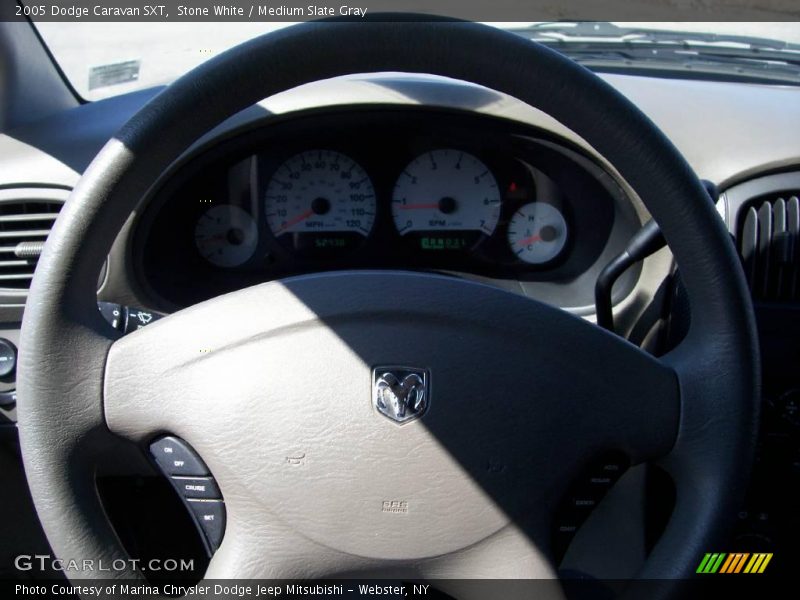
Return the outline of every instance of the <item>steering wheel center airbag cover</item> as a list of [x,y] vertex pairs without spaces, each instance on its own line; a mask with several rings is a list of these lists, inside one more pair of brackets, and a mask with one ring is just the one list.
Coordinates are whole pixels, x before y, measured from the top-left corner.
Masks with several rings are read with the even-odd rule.
[[[246,496],[308,538],[347,553],[386,559],[410,559],[445,554],[476,543],[512,521],[532,526],[540,507],[558,501],[552,494],[597,448],[621,448],[635,456],[641,447],[666,453],[675,437],[678,411],[674,374],[628,344],[564,312],[491,287],[440,276],[397,272],[393,273],[345,273],[305,277],[259,286],[217,298],[171,316],[116,343],[109,356],[105,408],[110,429],[135,440],[161,429],[184,437],[208,463],[226,498]],[[375,365],[422,365],[430,378],[430,406],[422,418],[401,425],[378,413],[372,400]],[[619,420],[641,423],[641,409],[654,389],[673,390],[673,400],[648,417],[655,427],[628,426]],[[575,364],[592,364],[592,373],[605,361],[610,374],[618,363],[630,365],[640,376],[615,379],[575,373]],[[563,448],[564,433],[581,441]]]

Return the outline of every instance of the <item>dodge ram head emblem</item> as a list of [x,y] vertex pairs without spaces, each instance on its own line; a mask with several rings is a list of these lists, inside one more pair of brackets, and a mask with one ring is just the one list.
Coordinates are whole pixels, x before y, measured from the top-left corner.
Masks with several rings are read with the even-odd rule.
[[404,423],[420,417],[427,409],[429,402],[429,376],[427,370],[405,367],[376,367],[373,371],[373,403],[378,412],[398,423]]

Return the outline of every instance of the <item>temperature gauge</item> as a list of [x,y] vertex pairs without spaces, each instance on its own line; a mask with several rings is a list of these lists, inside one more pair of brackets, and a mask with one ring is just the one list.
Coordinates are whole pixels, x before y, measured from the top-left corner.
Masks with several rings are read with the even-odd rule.
[[552,205],[541,202],[534,202],[522,206],[513,216],[509,224],[508,235],[508,240],[511,251],[520,260],[529,264],[544,264],[557,258],[564,250],[568,235],[568,230],[566,222],[561,212]]

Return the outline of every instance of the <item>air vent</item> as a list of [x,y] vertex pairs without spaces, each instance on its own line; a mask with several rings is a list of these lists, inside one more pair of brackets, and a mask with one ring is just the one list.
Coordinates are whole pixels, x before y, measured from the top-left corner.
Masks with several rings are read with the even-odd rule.
[[53,199],[23,198],[0,200],[0,289],[11,290],[28,290],[37,261],[45,241],[64,202]]
[[785,302],[800,300],[800,200],[800,189],[761,197],[747,203],[739,213],[738,244],[746,275],[754,298],[759,300]]

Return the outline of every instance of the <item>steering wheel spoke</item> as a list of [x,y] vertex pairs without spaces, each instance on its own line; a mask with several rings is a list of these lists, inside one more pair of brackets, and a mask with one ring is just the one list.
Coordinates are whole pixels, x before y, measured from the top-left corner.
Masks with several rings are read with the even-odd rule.
[[[555,569],[543,548],[550,534],[549,521],[538,516],[524,524],[512,524],[479,542],[458,552],[424,561],[417,567],[422,578],[440,581],[447,581],[449,585],[437,584],[440,589],[458,598],[485,598],[491,595],[491,590],[460,580],[493,579],[557,579]],[[529,593],[517,597],[531,597]]]
[[[205,576],[206,579],[238,580],[247,579],[292,580],[333,577],[342,572],[359,570],[374,565],[374,561],[341,552],[319,544],[301,535],[261,505],[253,503],[246,498],[229,496],[227,500],[228,510],[227,532],[220,547],[214,555]],[[260,518],[253,520],[253,514],[258,514]]]

